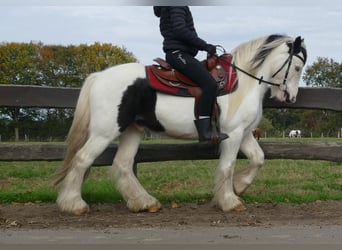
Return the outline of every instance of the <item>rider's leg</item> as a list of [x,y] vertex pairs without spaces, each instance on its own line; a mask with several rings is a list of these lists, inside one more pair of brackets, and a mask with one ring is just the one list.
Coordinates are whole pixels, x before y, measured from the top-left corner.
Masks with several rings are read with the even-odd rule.
[[[166,59],[170,64],[174,68],[178,70],[198,84],[202,90],[202,95],[199,101],[199,119],[195,121],[195,123],[198,133],[199,137],[199,141],[212,141],[213,138],[211,122],[211,116],[214,104],[216,97],[217,86],[216,82],[207,70],[203,64],[189,54],[179,51],[170,53],[166,53]],[[216,136],[217,136],[216,141],[219,142],[229,137],[228,135],[218,132]]]

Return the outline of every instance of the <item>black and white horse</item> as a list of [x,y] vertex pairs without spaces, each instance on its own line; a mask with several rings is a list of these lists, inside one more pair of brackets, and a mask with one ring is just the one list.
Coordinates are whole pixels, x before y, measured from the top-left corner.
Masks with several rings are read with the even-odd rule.
[[[238,73],[239,85],[235,92],[228,95],[219,96],[217,100],[221,111],[219,119],[222,132],[228,134],[229,138],[220,143],[220,157],[215,176],[214,185],[214,201],[218,207],[225,211],[246,209],[240,196],[250,185],[264,161],[264,154],[252,133],[253,128],[257,127],[262,115],[263,98],[269,88],[272,96],[282,102],[295,103],[302,70],[306,60],[306,49],[303,41],[299,36],[295,39],[291,37],[278,35],[272,35],[250,41],[240,45],[232,51],[235,66],[239,68]],[[137,96],[136,105],[142,105],[141,92],[148,90],[148,86],[143,86],[144,90],[139,89],[141,84],[141,79],[146,79],[145,65],[137,63],[130,63],[112,67],[100,72],[91,74],[86,80],[81,90],[74,116],[73,123],[69,132],[67,150],[63,165],[56,175],[56,183],[61,183],[57,203],[62,211],[78,214],[89,212],[89,205],[82,199],[81,190],[85,175],[94,161],[114,139],[119,138],[119,146],[111,167],[114,173],[115,182],[129,209],[134,212],[146,210],[155,211],[161,207],[159,201],[145,190],[133,173],[132,166],[144,131],[143,127],[133,122],[122,131],[118,120],[119,108],[124,94],[129,86],[134,86],[137,91],[131,94]],[[193,111],[194,99],[174,96],[157,92],[154,110],[156,118],[164,128],[167,135],[177,138],[197,138]],[[236,160],[240,149],[247,157],[251,163],[239,172],[234,171]],[[140,85],[136,83],[140,78]]]
[[301,138],[301,130],[291,130],[289,134],[289,137],[292,138]]

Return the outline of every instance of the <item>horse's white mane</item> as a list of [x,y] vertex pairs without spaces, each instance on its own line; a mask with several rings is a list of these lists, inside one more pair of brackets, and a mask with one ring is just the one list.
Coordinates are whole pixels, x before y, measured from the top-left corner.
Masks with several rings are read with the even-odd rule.
[[276,48],[283,44],[283,43],[292,41],[294,40],[290,37],[282,35],[269,35],[271,36],[262,37],[242,44],[235,48],[232,52],[235,61],[238,65],[246,70],[252,71],[258,69],[264,61],[267,56]]

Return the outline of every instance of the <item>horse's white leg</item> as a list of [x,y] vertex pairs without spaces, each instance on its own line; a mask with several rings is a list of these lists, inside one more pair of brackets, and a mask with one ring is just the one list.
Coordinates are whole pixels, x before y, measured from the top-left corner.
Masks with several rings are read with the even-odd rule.
[[264,154],[258,143],[251,133],[249,133],[242,142],[240,149],[246,156],[250,160],[250,165],[240,170],[235,174],[234,179],[234,187],[236,194],[240,195],[248,188],[253,181],[258,171],[264,163]]
[[219,164],[216,170],[215,176],[214,191],[214,201],[217,206],[225,212],[233,210],[238,211],[242,211],[246,209],[241,200],[234,192],[233,182],[234,170],[236,162],[236,158],[238,153],[241,137],[231,132],[229,134],[230,138],[225,140],[221,142],[221,152],[220,157]]
[[127,203],[127,206],[131,211],[136,212],[143,211],[147,210],[151,212],[154,212],[160,209],[161,205],[158,200],[150,195],[142,186],[134,175],[133,170],[134,158],[137,152],[141,139],[143,132],[143,130],[134,125],[132,125],[126,129],[120,137],[120,141],[118,149],[115,157],[113,163],[112,168],[116,182],[117,187],[120,192]]
[[89,211],[89,207],[86,202],[82,199],[81,194],[81,190],[84,179],[85,174],[93,162],[104,150],[108,146],[112,139],[108,137],[90,136],[90,137],[82,148],[76,153],[72,162],[73,166],[72,167],[64,179],[57,199],[57,203],[61,211],[75,214],[79,215],[80,214],[86,213]]

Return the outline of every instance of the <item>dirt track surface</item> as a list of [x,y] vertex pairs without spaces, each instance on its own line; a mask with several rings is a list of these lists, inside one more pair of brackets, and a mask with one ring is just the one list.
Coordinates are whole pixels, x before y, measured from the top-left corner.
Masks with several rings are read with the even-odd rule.
[[112,246],[114,244],[139,245],[140,249],[143,244],[150,246],[154,244],[158,245],[191,244],[199,246],[211,245],[270,244],[291,244],[291,249],[303,249],[301,248],[293,248],[294,244],[301,246],[305,244],[319,246],[325,245],[315,249],[329,249],[333,246],[340,250],[339,244],[342,244],[342,201],[331,201],[327,202],[316,202],[302,205],[284,204],[247,204],[247,211],[239,212],[224,213],[208,203],[200,204],[189,203],[175,204],[165,204],[162,210],[156,213],[130,213],[124,204],[91,204],[91,213],[80,216],[69,215],[59,212],[55,204],[0,204],[0,245],[31,245],[50,244],[54,245],[65,244],[72,246],[76,244]]
[[332,201],[322,202],[318,201],[313,203],[298,205],[281,203],[279,204],[247,204],[247,211],[224,213],[209,203],[199,204],[192,203],[170,204],[164,204],[162,210],[156,213],[130,213],[124,204],[90,204],[90,213],[85,215],[77,216],[61,213],[55,204],[48,204],[44,203],[34,204],[30,203],[26,204],[0,204],[0,230],[44,229],[51,229],[55,230],[64,229],[89,229],[130,228],[169,228],[176,229],[180,228],[227,227],[231,226],[246,227],[264,227],[287,226],[308,225],[313,226],[342,225],[342,201]]

